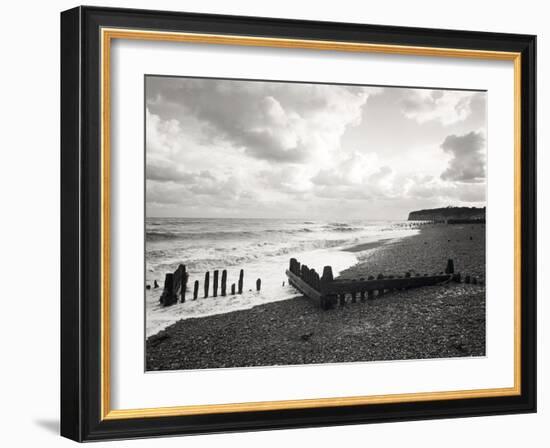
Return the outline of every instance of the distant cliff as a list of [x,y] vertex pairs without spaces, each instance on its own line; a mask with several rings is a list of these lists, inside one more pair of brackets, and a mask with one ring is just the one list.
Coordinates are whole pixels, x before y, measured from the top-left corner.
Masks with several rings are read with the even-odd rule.
[[437,222],[456,223],[477,222],[484,223],[486,211],[485,207],[481,208],[471,207],[447,207],[443,208],[430,209],[414,211],[409,213],[408,220],[431,221]]

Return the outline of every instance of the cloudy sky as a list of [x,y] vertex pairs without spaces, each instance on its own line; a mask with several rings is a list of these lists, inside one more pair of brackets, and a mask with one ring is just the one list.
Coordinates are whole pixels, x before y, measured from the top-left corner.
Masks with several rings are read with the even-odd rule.
[[146,194],[147,216],[195,217],[233,217],[335,219],[406,219],[408,212],[417,209],[450,205],[485,206],[486,168],[486,92],[480,92],[402,88],[162,77],[148,76],[146,80]]

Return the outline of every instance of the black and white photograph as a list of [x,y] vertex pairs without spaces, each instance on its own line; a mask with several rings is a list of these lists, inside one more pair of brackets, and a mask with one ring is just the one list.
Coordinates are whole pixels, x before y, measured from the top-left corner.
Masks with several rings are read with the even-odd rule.
[[146,371],[179,370],[474,357],[486,355],[485,250],[487,91],[415,87],[355,85],[146,75],[145,80],[145,210],[145,257]]
[[[154,9],[84,6],[67,8],[35,33],[37,48],[21,51],[23,67],[14,76],[30,80],[25,89],[12,88],[19,105],[8,107],[17,136],[4,152],[19,157],[22,163],[4,165],[11,183],[5,210],[24,213],[7,220],[24,230],[21,236],[5,231],[18,256],[5,258],[19,272],[8,276],[7,286],[55,283],[43,291],[60,295],[61,307],[31,297],[31,308],[41,308],[29,322],[14,318],[26,309],[16,292],[12,301],[19,312],[8,312],[8,366],[19,376],[40,366],[42,379],[12,390],[36,415],[33,425],[54,433],[49,417],[59,409],[58,433],[77,442],[155,438],[160,443],[180,443],[178,436],[206,435],[240,447],[250,438],[251,446],[311,443],[331,446],[344,440],[369,440],[373,443],[465,447],[474,440],[501,446],[518,446],[542,438],[541,389],[540,286],[546,277],[540,259],[546,239],[536,236],[544,215],[540,193],[548,181],[536,152],[542,134],[537,126],[542,14],[533,14],[533,5],[498,10],[479,4],[423,8],[398,0],[399,5],[359,7],[354,3],[311,7],[294,2],[246,7],[227,4],[171,7],[162,1]],[[17,401],[10,407],[13,435],[33,434]],[[57,276],[50,262],[30,263],[22,241],[36,253],[61,256]],[[35,101],[40,119],[28,122],[28,99],[40,85],[46,101]],[[55,37],[53,65],[43,63],[47,36]],[[60,186],[44,195],[47,182],[59,174]],[[54,87],[44,76],[53,66],[58,76]],[[59,144],[60,158],[45,150]],[[22,188],[28,191],[27,201],[15,195]],[[11,150],[31,138],[23,151]],[[29,66],[44,67],[39,77]]]

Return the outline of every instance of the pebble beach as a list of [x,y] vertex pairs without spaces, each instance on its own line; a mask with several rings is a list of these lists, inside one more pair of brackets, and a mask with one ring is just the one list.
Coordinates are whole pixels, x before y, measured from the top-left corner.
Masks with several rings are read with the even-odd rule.
[[451,283],[388,293],[382,297],[364,302],[351,303],[325,312],[303,296],[218,315],[180,320],[146,340],[146,369],[151,371],[355,362],[485,356],[485,225],[478,224],[452,225],[423,225],[417,234],[403,238],[383,240],[374,244],[346,248],[356,254],[359,263],[341,272],[340,278],[360,278],[378,274],[391,275],[438,273],[443,271],[448,258],[454,259],[455,272],[475,277],[480,284]]

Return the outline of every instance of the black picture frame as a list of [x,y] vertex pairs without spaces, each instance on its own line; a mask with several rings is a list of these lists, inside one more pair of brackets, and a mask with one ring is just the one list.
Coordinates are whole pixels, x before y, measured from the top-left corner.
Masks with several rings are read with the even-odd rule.
[[[150,437],[155,436],[290,428],[536,412],[536,99],[536,36],[526,35],[325,22],[92,7],[78,7],[61,13],[61,331],[61,435],[77,441]],[[296,409],[137,418],[102,419],[101,404],[101,203],[100,100],[101,96],[100,31],[104,27],[310,40],[351,42],[511,52],[521,53],[521,309],[521,394],[513,396],[342,406]]]

